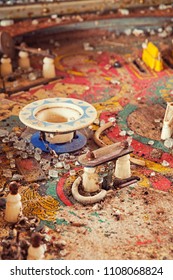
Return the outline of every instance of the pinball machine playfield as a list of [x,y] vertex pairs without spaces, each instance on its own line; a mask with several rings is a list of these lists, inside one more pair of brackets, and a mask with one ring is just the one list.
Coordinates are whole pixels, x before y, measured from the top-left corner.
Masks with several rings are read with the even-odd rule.
[[[0,3],[0,54],[2,67],[4,57],[11,60],[12,71],[7,75],[1,75],[0,82],[0,226],[0,251],[1,259],[26,259],[28,245],[33,232],[38,232],[45,236],[44,242],[47,246],[44,259],[89,260],[96,259],[109,260],[134,260],[164,260],[173,258],[173,224],[172,220],[173,184],[173,138],[160,139],[167,105],[173,103],[173,7],[171,1],[27,1],[23,4],[9,1],[8,5]],[[19,117],[20,112],[26,105],[51,98],[59,100],[77,100],[91,105],[98,114],[89,126],[82,126],[79,132],[85,136],[86,142],[72,151],[67,148],[57,152],[50,145],[46,151],[31,144],[31,137],[36,131],[22,123]],[[106,192],[106,196],[97,202],[85,204],[78,201],[73,197],[72,186],[78,177],[82,178],[85,166],[80,161],[81,156],[108,146],[127,142],[130,141],[130,166],[132,179],[139,178],[129,184],[117,181],[112,174],[111,160],[115,166],[117,158],[110,158],[105,152],[102,156],[108,156],[97,167],[95,171],[98,175],[100,188]],[[17,181],[20,185],[19,189],[22,205],[22,215],[16,224],[11,224],[4,220],[4,213],[7,206],[7,199],[10,181]],[[143,59],[144,46],[150,42],[156,47],[162,67],[156,68],[148,66]],[[43,75],[43,61],[45,57],[54,58],[55,76],[48,78]],[[19,66],[19,51],[28,53],[30,64],[26,70]],[[79,190],[81,196],[94,197],[98,191],[88,194],[80,185]],[[10,252],[5,244],[12,242],[14,250]],[[16,231],[20,238],[16,246]],[[47,143],[43,136],[40,141]],[[21,249],[19,254],[17,249],[19,245]]]

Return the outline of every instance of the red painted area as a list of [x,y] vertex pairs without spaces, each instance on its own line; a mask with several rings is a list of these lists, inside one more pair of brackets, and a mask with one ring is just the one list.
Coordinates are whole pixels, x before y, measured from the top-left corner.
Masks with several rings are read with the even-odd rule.
[[150,239],[144,239],[146,238],[142,235],[139,235],[135,237],[137,238],[136,245],[147,245],[152,243],[154,241]]
[[[132,142],[131,146],[133,147],[134,151],[134,153],[141,157],[148,159],[153,161],[153,158],[151,155],[152,151],[153,151],[153,147],[149,145],[147,145],[137,141],[138,140],[133,139]],[[156,162],[162,161],[161,160],[157,158],[155,159],[154,160]]]
[[162,176],[159,174],[157,174],[157,176],[150,177],[151,185],[152,183],[153,188],[158,189],[156,190],[166,191],[170,190],[172,187],[171,183],[167,178]]
[[[86,77],[82,77],[78,76],[77,77],[75,76],[71,77],[73,76],[68,76],[64,78],[63,81],[64,84],[72,84],[85,85],[89,85],[89,82]],[[62,80],[61,83],[62,85]]]
[[136,245],[147,245],[152,243],[154,241],[150,240],[148,240],[140,241],[140,240],[136,242]]
[[34,166],[33,160],[31,159],[26,159],[24,160],[20,160],[20,164],[21,168],[29,171],[33,170]]
[[65,184],[65,183],[67,176],[64,176],[64,178],[63,176],[57,184],[56,191],[58,196],[63,203],[67,206],[71,206],[72,204],[71,202],[64,193],[63,188],[63,187]]
[[173,169],[173,156],[172,155],[167,153],[163,153],[161,160],[162,158],[162,162],[164,160],[168,162],[169,163],[169,167],[172,167]]
[[122,98],[119,100],[119,104],[123,107],[124,107],[130,103],[130,100],[127,98]]

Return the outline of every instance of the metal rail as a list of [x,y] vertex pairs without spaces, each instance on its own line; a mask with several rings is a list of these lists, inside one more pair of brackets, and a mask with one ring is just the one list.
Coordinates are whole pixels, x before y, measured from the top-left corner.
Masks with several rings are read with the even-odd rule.
[[157,6],[160,4],[172,4],[172,1],[168,0],[156,0],[158,1],[151,0],[147,0],[143,3],[139,3],[141,2],[136,0],[131,1],[99,0],[88,0],[64,1],[56,1],[50,2],[44,1],[40,2],[36,1],[32,4],[29,2],[22,4],[16,3],[14,0],[14,5],[0,5],[0,20],[5,19],[14,19],[29,18],[33,18],[47,16],[54,14],[62,15],[71,14],[91,12],[95,12],[98,11],[102,12],[119,9],[120,8],[125,8],[146,7],[150,5]]
[[37,40],[39,37],[39,41],[45,40],[45,36],[53,35],[53,34],[57,35],[58,33],[62,33],[71,31],[95,29],[96,30],[106,30],[110,32],[114,32],[119,31],[120,33],[129,28],[131,29],[138,28],[145,31],[149,28],[153,28],[152,29],[157,31],[158,28],[164,26],[164,24],[171,25],[172,25],[172,20],[171,22],[172,17],[166,17],[162,16],[164,17],[145,17],[126,18],[126,20],[123,19],[125,18],[104,19],[100,19],[97,23],[97,25],[95,25],[95,21],[88,21],[75,23],[71,23],[63,25],[53,26],[43,29],[39,29],[21,34],[24,42],[25,40],[29,45],[33,40],[33,36],[37,34]]

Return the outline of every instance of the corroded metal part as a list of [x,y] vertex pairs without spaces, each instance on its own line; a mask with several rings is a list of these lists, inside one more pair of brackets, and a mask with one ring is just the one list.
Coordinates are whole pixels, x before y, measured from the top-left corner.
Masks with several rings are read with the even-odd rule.
[[14,43],[13,39],[10,35],[10,34],[4,31],[0,32],[0,53],[4,54],[12,58],[14,57],[15,51]]
[[2,31],[0,33],[0,53],[7,55],[9,57],[13,58],[15,53],[15,49],[22,50],[20,51],[25,51],[34,54],[41,55],[41,56],[54,58],[55,56],[52,54],[51,54],[49,50],[43,50],[40,48],[33,48],[29,47],[24,43],[18,46],[15,46],[15,43],[12,37],[8,32]]
[[79,163],[83,165],[84,166],[90,167],[94,167],[112,160],[115,160],[127,154],[129,154],[133,151],[132,147],[126,147],[122,145],[125,143],[121,142],[117,142],[117,143],[100,148],[94,151],[93,150],[94,159],[91,159],[87,157],[87,153],[80,156],[78,158]]

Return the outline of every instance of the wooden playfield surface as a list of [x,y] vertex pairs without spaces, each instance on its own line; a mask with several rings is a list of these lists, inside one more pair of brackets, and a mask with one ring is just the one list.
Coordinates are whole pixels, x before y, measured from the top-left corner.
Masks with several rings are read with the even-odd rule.
[[[76,158],[69,159],[70,169],[76,170],[76,175],[70,175],[70,171],[63,169],[59,170],[59,180],[49,177],[43,173],[39,164],[34,158],[19,160],[20,169],[11,168],[7,154],[10,150],[14,155],[15,150],[1,139],[0,148],[0,183],[2,196],[6,196],[8,190],[2,188],[10,178],[3,175],[3,169],[11,170],[12,174],[17,173],[24,175],[20,191],[22,196],[23,212],[26,217],[31,215],[39,218],[40,224],[48,227],[50,236],[64,239],[66,243],[65,250],[56,252],[51,250],[46,254],[46,258],[78,259],[173,259],[173,249],[172,240],[173,236],[172,209],[173,195],[173,165],[172,148],[167,148],[160,139],[162,124],[167,102],[173,101],[173,69],[164,62],[164,70],[158,73],[147,68],[141,61],[142,44],[146,38],[145,36],[124,35],[116,36],[113,31],[89,29],[70,32],[63,32],[56,35],[47,34],[44,38],[32,42],[32,48],[41,44],[41,48],[51,48],[56,55],[55,64],[58,79],[49,83],[10,95],[1,93],[0,98],[0,129],[6,129],[29,134],[25,129],[18,118],[18,114],[21,108],[27,104],[36,100],[53,97],[70,97],[84,100],[92,104],[97,110],[99,123],[103,125],[113,119],[115,124],[101,135],[101,140],[107,145],[126,140],[129,136],[132,137],[132,158],[143,160],[143,166],[131,163],[132,174],[141,178],[137,184],[118,190],[110,190],[104,201],[95,205],[85,206],[75,202],[71,193],[71,187],[77,175],[82,173],[82,166],[75,166]],[[149,39],[158,46],[161,51],[171,47],[171,37],[163,38],[153,35]],[[92,131],[84,130],[88,138],[87,148],[95,149],[99,148],[93,140],[92,135],[99,127],[98,123],[92,125]],[[31,64],[41,72],[42,58],[32,55]],[[1,236],[7,235],[9,227],[3,220],[3,211],[1,211],[0,226],[2,227]],[[11,88],[17,85],[21,89],[24,84],[29,82],[19,78],[16,85],[13,81],[7,85]],[[44,158],[51,159],[51,155],[45,154]],[[117,68],[114,64],[118,61],[121,66]],[[86,42],[91,47],[86,51]],[[37,182],[37,187],[32,183]],[[139,65],[133,62],[138,61]]]

